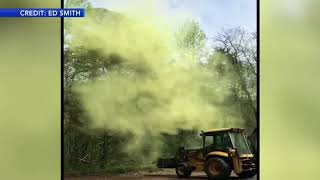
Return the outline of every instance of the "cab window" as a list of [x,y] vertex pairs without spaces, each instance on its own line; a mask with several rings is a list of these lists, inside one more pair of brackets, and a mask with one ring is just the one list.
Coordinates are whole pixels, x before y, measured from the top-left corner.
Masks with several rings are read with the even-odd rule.
[[221,148],[232,147],[232,144],[229,136],[228,133],[220,133],[222,134],[218,134],[208,137],[207,138],[205,145],[208,146],[212,146],[217,148]]

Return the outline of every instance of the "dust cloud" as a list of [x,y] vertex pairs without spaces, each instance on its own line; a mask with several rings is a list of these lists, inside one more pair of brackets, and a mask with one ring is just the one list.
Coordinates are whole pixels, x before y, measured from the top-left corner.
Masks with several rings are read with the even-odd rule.
[[128,146],[128,150],[133,151],[146,141],[154,141],[152,148],[156,149],[160,142],[158,137],[163,133],[170,134],[176,134],[179,130],[206,129],[240,125],[242,120],[226,112],[221,105],[229,95],[228,80],[219,78],[214,69],[208,68],[206,63],[201,63],[197,55],[185,53],[185,49],[178,47],[171,27],[172,22],[165,23],[169,19],[161,19],[161,23],[157,24],[151,19],[137,15],[126,14],[122,16],[114,12],[102,18],[97,18],[93,12],[85,18],[71,21],[69,27],[73,39],[70,47],[82,46],[86,48],[99,50],[107,57],[117,55],[120,64],[107,70],[104,75],[94,80],[77,85],[74,90],[81,94],[83,104],[91,119],[90,127],[95,128],[103,128],[124,133],[130,133],[135,137]]

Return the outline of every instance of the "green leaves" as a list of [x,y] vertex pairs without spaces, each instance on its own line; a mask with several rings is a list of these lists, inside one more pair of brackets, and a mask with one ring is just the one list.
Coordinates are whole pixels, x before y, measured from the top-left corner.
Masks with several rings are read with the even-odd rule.
[[180,29],[176,34],[176,38],[177,44],[179,48],[185,49],[193,51],[203,49],[207,41],[207,39],[206,35],[201,29],[199,23],[193,20],[191,20],[186,22],[185,22]]

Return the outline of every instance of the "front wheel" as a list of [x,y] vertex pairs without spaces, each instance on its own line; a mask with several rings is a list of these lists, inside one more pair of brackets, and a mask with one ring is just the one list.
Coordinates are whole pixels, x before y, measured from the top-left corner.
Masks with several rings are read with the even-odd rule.
[[176,168],[176,173],[179,178],[185,178],[190,176],[192,172],[188,166],[189,165],[184,164],[186,163],[183,163],[179,164]]
[[228,179],[230,175],[232,170],[231,169],[230,165],[223,159],[218,157],[213,157],[209,159],[205,162],[205,171],[207,175],[210,179],[220,179],[218,180],[224,179]]
[[244,171],[238,174],[237,175],[242,178],[249,178],[253,177],[257,174],[255,170],[251,170],[253,171]]

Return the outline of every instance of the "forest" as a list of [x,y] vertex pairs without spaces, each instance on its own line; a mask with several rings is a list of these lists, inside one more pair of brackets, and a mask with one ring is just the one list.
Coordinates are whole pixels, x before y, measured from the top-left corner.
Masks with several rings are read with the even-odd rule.
[[[126,15],[100,8],[94,8],[87,4],[86,14],[91,21],[73,22],[77,20],[65,21],[64,67],[64,133],[64,159],[65,173],[78,173],[82,174],[99,173],[122,173],[136,171],[156,171],[155,158],[162,156],[173,156],[178,147],[200,147],[199,131],[223,127],[237,126],[245,128],[248,134],[255,130],[257,119],[257,33],[249,31],[241,27],[221,28],[214,37],[209,37],[201,28],[198,22],[194,20],[188,20],[181,25],[176,32],[172,33],[173,38],[168,38],[167,30],[159,29],[160,25],[151,25],[144,20],[136,20]],[[90,28],[81,28],[86,25]]]

